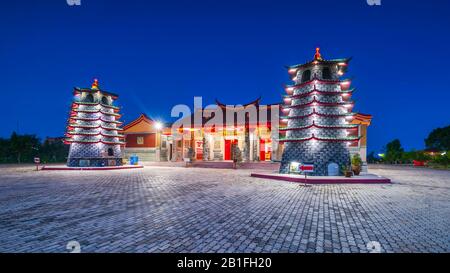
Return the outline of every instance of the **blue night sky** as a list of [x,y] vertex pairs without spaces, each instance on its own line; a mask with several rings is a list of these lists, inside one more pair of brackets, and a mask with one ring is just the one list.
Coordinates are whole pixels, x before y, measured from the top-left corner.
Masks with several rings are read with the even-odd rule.
[[0,10],[0,75],[2,99],[0,137],[7,137],[16,129],[21,133],[34,133],[42,137],[63,135],[74,86],[89,87],[94,77],[99,78],[101,88],[118,93],[124,121],[129,123],[143,111],[156,120],[171,121],[170,110],[176,104],[193,104],[193,96],[203,96],[204,105],[213,103],[215,98],[229,104],[244,104],[262,95],[262,103],[280,102],[284,84],[290,83],[285,66],[312,60],[315,46],[320,46],[325,59],[353,56],[347,76],[354,77],[356,111],[374,115],[373,123],[369,130],[369,151],[377,150],[394,138],[399,138],[406,149],[423,148],[423,140],[433,128],[450,125],[448,76],[450,60],[450,1],[392,1],[382,0],[382,5],[377,7],[367,5],[366,0],[327,1],[323,0],[307,1],[196,0],[184,1],[119,1],[81,0],[81,6],[68,6],[65,0],[32,1],[21,0],[2,2]]

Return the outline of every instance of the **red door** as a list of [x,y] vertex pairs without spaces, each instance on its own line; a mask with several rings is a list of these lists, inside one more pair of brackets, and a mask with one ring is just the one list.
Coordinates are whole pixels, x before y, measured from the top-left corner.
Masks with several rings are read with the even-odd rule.
[[265,161],[266,153],[265,145],[265,141],[266,140],[262,139],[260,141],[260,161]]
[[232,144],[238,144],[238,140],[225,140],[225,149],[224,154],[225,152],[224,159],[225,160],[232,160],[232,151],[231,153],[232,148]]
[[225,151],[224,151],[225,153],[224,160],[231,160],[231,140],[225,140]]

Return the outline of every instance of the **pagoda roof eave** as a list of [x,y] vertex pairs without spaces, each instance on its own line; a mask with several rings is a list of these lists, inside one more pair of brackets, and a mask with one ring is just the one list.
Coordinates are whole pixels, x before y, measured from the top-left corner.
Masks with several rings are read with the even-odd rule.
[[93,93],[100,92],[104,94],[112,96],[117,98],[118,96],[118,95],[112,92],[106,91],[107,90],[98,89],[86,88],[74,87],[74,91],[77,92],[86,92]]
[[289,66],[284,66],[288,69],[297,69],[314,65],[334,64],[339,63],[344,63],[348,64],[352,59],[352,57],[348,57],[350,58],[344,58],[325,60],[312,60],[302,64],[298,64]]
[[313,134],[311,137],[305,138],[281,138],[280,137],[279,142],[302,142],[314,140],[320,141],[331,142],[352,142],[359,141],[361,137],[355,137],[335,138],[331,138],[317,137]]
[[310,80],[302,83],[290,85],[285,85],[285,88],[297,88],[305,86],[312,83],[315,83],[315,81],[319,82],[323,84],[341,84],[347,82],[352,82],[353,80],[353,78],[340,79],[336,80],[326,80],[315,78],[314,78]]
[[286,98],[290,98],[292,99],[306,97],[313,93],[316,93],[320,95],[338,95],[347,94],[355,92],[356,88],[353,88],[348,90],[334,91],[322,91],[315,89],[312,90],[305,93],[303,93],[295,95],[285,95],[281,96],[285,99]]
[[312,128],[325,129],[353,129],[358,128],[358,124],[337,125],[336,126],[326,125],[322,125],[313,123],[307,126],[299,127],[294,127],[290,128],[286,127],[281,127],[280,126],[279,131],[288,131],[303,130]]
[[284,105],[283,104],[282,109],[289,109],[296,108],[307,107],[315,104],[316,102],[317,106],[330,107],[336,107],[348,105],[354,105],[354,101],[342,102],[333,103],[323,102],[315,99],[311,101],[303,104],[291,105]]
[[315,115],[325,117],[335,118],[346,117],[353,117],[358,113],[353,113],[335,114],[324,114],[314,111],[304,116],[280,116],[280,119],[295,119],[306,118]]

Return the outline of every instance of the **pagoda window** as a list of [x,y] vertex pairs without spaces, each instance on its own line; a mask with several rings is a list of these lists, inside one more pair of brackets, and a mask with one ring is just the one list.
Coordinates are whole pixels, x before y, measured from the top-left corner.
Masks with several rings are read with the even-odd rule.
[[322,79],[327,80],[328,80],[332,79],[331,75],[331,71],[329,67],[325,67],[324,69],[323,67],[322,74]]
[[311,78],[311,71],[309,70],[307,70],[303,72],[302,77],[302,82],[306,82],[310,80]]
[[88,94],[88,96],[87,94],[84,100],[84,102],[94,102],[94,98],[92,94]]
[[108,156],[114,156],[114,152],[113,148],[108,148],[107,152],[108,154]]
[[102,104],[109,105],[110,105],[109,101],[107,97],[103,96],[101,100],[102,102]]

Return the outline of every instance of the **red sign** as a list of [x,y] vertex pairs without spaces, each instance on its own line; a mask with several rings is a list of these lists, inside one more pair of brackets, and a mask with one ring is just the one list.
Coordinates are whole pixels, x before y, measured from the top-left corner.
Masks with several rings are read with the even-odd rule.
[[40,162],[40,158],[36,157],[34,159],[34,163],[39,164]]
[[306,164],[305,165],[301,165],[299,168],[302,172],[307,173],[313,173],[314,171],[314,165],[310,165]]

